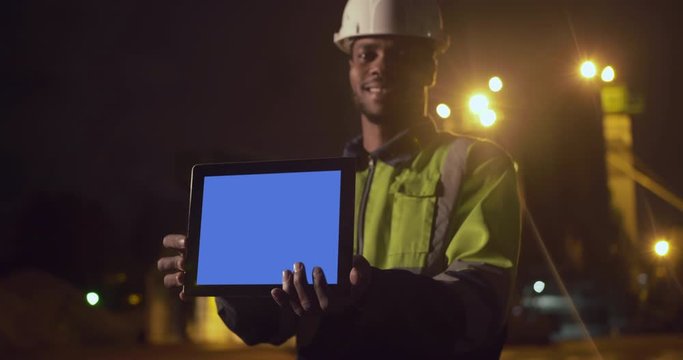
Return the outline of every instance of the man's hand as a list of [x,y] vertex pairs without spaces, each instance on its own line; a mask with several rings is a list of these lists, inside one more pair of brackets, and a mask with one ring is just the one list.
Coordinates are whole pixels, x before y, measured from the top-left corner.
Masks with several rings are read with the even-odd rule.
[[[169,257],[163,257],[158,260],[157,266],[160,271],[165,272],[172,272],[164,276],[164,285],[168,288],[182,287],[184,284],[184,259],[186,251],[185,243],[186,239],[186,235],[170,234],[163,237],[163,246],[166,248],[173,249],[178,251],[178,255]],[[184,301],[188,299],[187,298],[182,290],[179,294],[180,299]]]
[[334,310],[346,306],[351,305],[360,299],[371,282],[371,269],[367,259],[357,254],[353,260],[353,267],[349,275],[351,286],[351,297],[347,299],[338,299],[330,297],[325,276],[321,268],[317,267],[313,268],[313,286],[308,285],[304,263],[294,263],[294,272],[287,270],[283,271],[282,278],[282,288],[273,288],[270,294],[280,307],[285,308],[290,307],[299,316],[309,313],[316,313]]

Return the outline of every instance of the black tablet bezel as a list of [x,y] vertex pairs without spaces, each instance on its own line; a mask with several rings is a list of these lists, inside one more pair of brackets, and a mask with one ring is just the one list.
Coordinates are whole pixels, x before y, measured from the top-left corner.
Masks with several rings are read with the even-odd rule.
[[[211,164],[196,164],[192,169],[187,239],[186,243],[185,280],[184,292],[190,296],[254,297],[270,297],[270,290],[275,287],[281,287],[282,283],[251,285],[197,285],[197,269],[199,250],[200,229],[204,183],[204,177],[209,176],[256,174],[340,170],[341,176],[338,252],[337,285],[327,285],[332,293],[343,294],[348,292],[349,286],[349,273],[352,267],[355,185],[355,158],[329,158],[327,159],[316,159],[258,162],[227,163]],[[307,268],[309,272],[313,269]]]

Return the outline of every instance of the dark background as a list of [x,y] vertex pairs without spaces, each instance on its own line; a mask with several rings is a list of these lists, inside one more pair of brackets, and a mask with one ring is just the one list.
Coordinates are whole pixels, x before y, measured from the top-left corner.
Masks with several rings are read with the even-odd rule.
[[[323,157],[338,156],[345,141],[360,131],[358,117],[349,101],[346,58],[332,43],[332,34],[338,29],[345,0],[249,1],[30,1],[3,1],[1,120],[0,125],[0,270],[2,274],[37,266],[86,289],[99,286],[109,274],[126,272],[130,288],[142,289],[144,273],[155,266],[164,233],[185,231],[190,165],[200,162]],[[625,272],[625,268],[606,268],[605,255],[619,236],[605,183],[604,149],[597,81],[587,82],[576,75],[579,63],[587,57],[615,67],[618,80],[645,99],[645,112],[633,116],[635,151],[638,165],[677,194],[683,194],[683,148],[680,144],[683,48],[681,5],[676,1],[481,1],[442,1],[445,23],[453,45],[440,59],[438,82],[431,95],[431,109],[439,102],[449,103],[459,117],[472,90],[485,88],[489,76],[500,75],[506,85],[495,101],[506,117],[489,136],[504,145],[518,161],[529,206],[563,275],[572,278],[597,278],[605,270]],[[644,245],[654,230],[681,226],[681,213],[642,190],[638,191],[639,206],[650,206],[655,221],[641,224]],[[525,231],[521,273],[523,281],[547,270],[537,246]],[[578,239],[584,250],[583,267],[568,264],[566,239]]]

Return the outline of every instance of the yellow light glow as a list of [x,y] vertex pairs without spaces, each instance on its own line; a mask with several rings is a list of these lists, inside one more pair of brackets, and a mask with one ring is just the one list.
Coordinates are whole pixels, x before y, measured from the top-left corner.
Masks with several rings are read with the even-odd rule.
[[99,302],[99,298],[100,299],[98,294],[94,292],[88,292],[86,295],[86,301],[89,305],[94,306]]
[[127,299],[129,304],[134,306],[140,304],[142,300],[142,298],[140,294],[137,294],[133,293],[135,294],[130,294]]
[[483,110],[479,115],[480,122],[482,126],[486,127],[490,127],[495,124],[496,120],[497,120],[497,116],[494,110],[488,109]]
[[489,87],[489,89],[493,92],[499,92],[503,87],[503,83],[500,77],[496,76],[495,76],[491,78],[490,78],[488,83]]
[[666,256],[669,252],[670,248],[670,243],[666,240],[660,240],[655,243],[654,248],[655,253],[659,256],[662,257]]
[[581,64],[580,71],[582,76],[589,79],[595,77],[597,73],[596,65],[591,61],[586,61]]
[[469,102],[469,106],[470,110],[475,114],[480,114],[484,111],[488,109],[489,105],[489,99],[485,95],[481,94],[475,94],[470,98]]
[[610,82],[614,80],[615,78],[615,72],[614,68],[610,66],[607,66],[602,70],[601,75],[601,79],[605,82]]
[[439,103],[436,108],[436,112],[438,116],[444,119],[448,118],[451,114],[451,110],[449,106],[443,103]]

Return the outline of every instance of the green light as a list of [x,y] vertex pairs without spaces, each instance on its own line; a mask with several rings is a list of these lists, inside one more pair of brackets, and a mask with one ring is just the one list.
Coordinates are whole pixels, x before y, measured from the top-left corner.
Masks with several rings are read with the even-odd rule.
[[88,292],[86,295],[86,301],[89,305],[94,306],[98,303],[100,298],[98,294],[95,292]]

